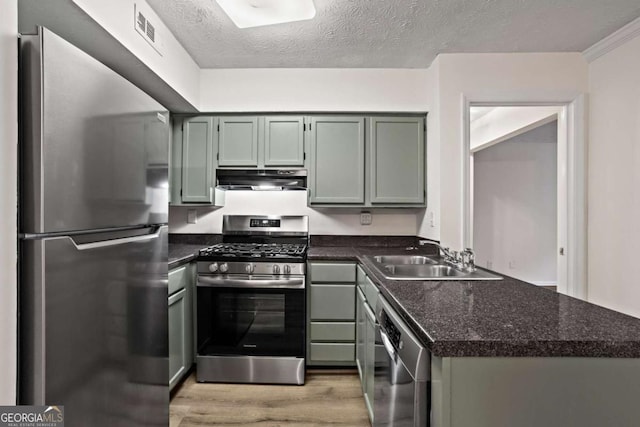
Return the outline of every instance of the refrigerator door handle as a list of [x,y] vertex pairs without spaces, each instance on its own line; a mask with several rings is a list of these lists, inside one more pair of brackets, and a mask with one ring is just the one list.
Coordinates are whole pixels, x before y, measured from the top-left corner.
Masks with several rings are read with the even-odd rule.
[[138,242],[152,240],[158,238],[160,235],[162,228],[167,226],[155,226],[155,229],[152,233],[143,235],[114,239],[79,244],[74,241],[72,237],[67,237],[73,244],[77,250],[89,250],[113,246],[135,242]]

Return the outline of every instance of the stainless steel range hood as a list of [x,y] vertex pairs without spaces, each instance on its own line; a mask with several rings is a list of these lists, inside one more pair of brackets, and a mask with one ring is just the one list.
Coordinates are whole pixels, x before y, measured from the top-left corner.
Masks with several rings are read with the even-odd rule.
[[249,170],[245,169],[217,169],[217,188],[224,190],[239,190],[272,191],[307,190],[307,171],[303,169],[253,169]]

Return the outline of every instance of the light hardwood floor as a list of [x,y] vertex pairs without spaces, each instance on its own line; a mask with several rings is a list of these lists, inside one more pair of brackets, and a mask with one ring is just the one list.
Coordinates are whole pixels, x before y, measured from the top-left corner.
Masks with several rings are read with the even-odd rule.
[[305,386],[216,384],[208,383],[197,383],[193,372],[174,393],[170,406],[170,427],[211,426],[266,426],[270,427],[313,426],[335,426],[366,427],[370,426],[357,373],[341,372],[307,371]]

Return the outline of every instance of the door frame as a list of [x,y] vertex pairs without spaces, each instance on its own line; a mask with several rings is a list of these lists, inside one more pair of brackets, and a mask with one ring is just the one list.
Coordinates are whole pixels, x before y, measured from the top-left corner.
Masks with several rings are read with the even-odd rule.
[[[500,101],[462,96],[463,112],[462,116],[463,190],[463,239],[464,247],[473,247],[472,220],[472,200],[473,196],[470,143],[470,106],[557,106],[561,108],[558,118],[558,177],[559,189],[558,198],[560,203],[564,199],[566,207],[564,214],[558,216],[558,248],[564,248],[564,255],[558,254],[558,292],[585,300],[587,299],[587,225],[586,160],[587,149],[586,140],[586,95],[582,94],[575,98],[562,102],[543,102],[522,100]],[[558,208],[559,214],[563,210],[559,204]],[[566,190],[566,196],[561,194]]]

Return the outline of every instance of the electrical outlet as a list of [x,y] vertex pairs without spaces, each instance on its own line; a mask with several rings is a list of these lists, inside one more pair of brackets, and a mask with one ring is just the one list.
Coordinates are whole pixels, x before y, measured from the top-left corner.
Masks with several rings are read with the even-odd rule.
[[362,225],[371,225],[372,223],[372,214],[368,212],[361,212],[360,219],[361,226]]
[[433,211],[430,211],[428,215],[429,219],[429,223],[430,227],[435,227],[435,216]]
[[486,264],[486,268],[488,269],[492,269],[492,261],[487,261]]
[[515,269],[516,267],[516,262],[514,261],[509,261],[508,265],[509,269]]
[[196,224],[197,222],[197,210],[193,209],[189,209],[187,213],[187,223],[192,224]]

